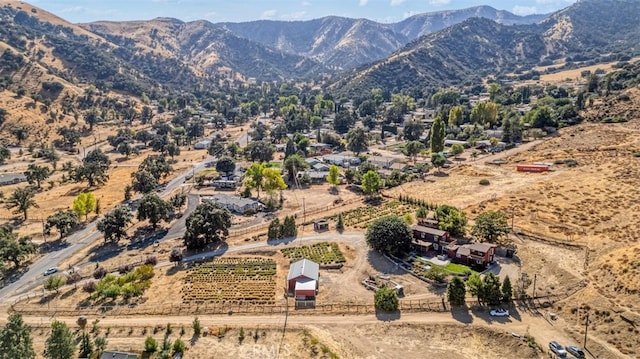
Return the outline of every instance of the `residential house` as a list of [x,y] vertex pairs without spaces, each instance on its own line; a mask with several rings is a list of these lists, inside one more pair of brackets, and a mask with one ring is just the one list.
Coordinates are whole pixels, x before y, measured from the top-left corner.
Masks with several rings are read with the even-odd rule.
[[470,144],[468,141],[454,140],[445,140],[444,145],[447,146],[452,146],[456,144],[462,145],[465,148],[470,148]]
[[198,142],[194,145],[194,149],[200,150],[201,149],[208,149],[212,142],[212,140],[208,139],[203,140]]
[[332,154],[330,155],[326,155],[322,157],[322,158],[325,163],[332,164],[339,166],[357,166],[361,164],[361,162],[359,158],[353,156],[349,156],[336,154]]
[[423,225],[414,225],[412,227],[413,235],[412,246],[414,250],[425,253],[431,251],[435,251],[439,253],[447,253],[448,247],[454,244],[455,240],[451,239],[448,232],[435,228],[428,227]]
[[301,179],[306,175],[310,177],[311,183],[317,184],[321,184],[325,182],[329,172],[327,171],[317,171],[313,170],[311,171],[301,171],[297,173],[297,177],[299,181]]
[[21,173],[3,173],[5,174],[0,174],[0,186],[15,184],[26,181],[27,180],[25,175]]
[[260,202],[248,198],[244,198],[236,196],[223,194],[216,194],[212,196],[203,197],[202,200],[204,202],[212,202],[217,204],[227,209],[232,212],[240,214],[246,213],[246,212],[251,210],[256,211],[262,210],[263,206]]
[[310,300],[315,299],[318,290],[319,270],[319,264],[316,263],[307,259],[303,259],[291,264],[290,267],[287,278],[287,291],[290,296],[294,296],[298,300]]
[[451,251],[447,253],[452,259],[455,262],[467,265],[479,267],[485,267],[494,261],[497,247],[495,244],[485,243],[471,243],[458,246],[455,246],[458,248],[451,248]]
[[370,156],[367,160],[368,162],[373,164],[384,169],[389,169],[397,160],[397,159],[393,157],[379,156]]

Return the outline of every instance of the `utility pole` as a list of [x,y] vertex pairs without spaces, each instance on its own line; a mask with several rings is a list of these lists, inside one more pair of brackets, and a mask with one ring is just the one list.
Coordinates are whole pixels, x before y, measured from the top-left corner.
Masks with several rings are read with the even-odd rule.
[[586,348],[587,346],[587,337],[588,331],[589,317],[589,313],[587,310],[586,314],[585,323],[585,331],[583,347]]
[[304,197],[302,198],[303,202],[303,226],[304,228],[304,223],[306,223],[306,210],[305,199]]
[[510,219],[512,219],[511,224],[512,234],[514,231],[514,222],[515,210],[513,206],[511,209],[512,218]]

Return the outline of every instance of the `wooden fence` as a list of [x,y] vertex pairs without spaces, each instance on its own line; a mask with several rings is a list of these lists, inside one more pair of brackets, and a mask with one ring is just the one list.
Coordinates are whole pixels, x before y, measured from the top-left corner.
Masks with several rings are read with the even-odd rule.
[[[27,315],[42,316],[146,316],[214,315],[218,314],[222,315],[243,314],[257,315],[268,314],[283,314],[287,312],[291,315],[304,314],[374,314],[376,310],[373,303],[317,303],[312,307],[297,310],[294,301],[290,303],[269,305],[205,303],[198,305],[181,304],[148,306],[140,305],[87,306],[74,307],[66,306],[59,306],[54,303],[44,304],[16,303],[11,306],[11,310]],[[450,309],[441,301],[399,300],[399,310],[403,312],[442,312]]]

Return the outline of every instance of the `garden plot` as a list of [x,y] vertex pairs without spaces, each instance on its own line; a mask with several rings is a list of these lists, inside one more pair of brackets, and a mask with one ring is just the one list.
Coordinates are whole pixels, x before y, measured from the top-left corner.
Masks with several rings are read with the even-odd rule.
[[183,302],[187,304],[218,303],[223,304],[274,304],[276,291],[276,263],[272,260],[261,258],[221,258],[208,263],[199,264],[189,270],[185,278],[185,285],[182,290]]
[[345,226],[357,228],[366,229],[372,221],[380,217],[388,215],[396,215],[401,217],[408,214],[413,215],[418,206],[414,204],[405,203],[395,200],[393,201],[385,202],[378,205],[370,205],[358,208],[342,213],[345,225]]
[[322,266],[335,265],[340,265],[340,266],[346,262],[345,258],[337,243],[321,242],[313,245],[294,248],[290,248],[282,249],[281,251],[284,257],[289,259],[291,263],[295,262],[302,259],[308,259]]

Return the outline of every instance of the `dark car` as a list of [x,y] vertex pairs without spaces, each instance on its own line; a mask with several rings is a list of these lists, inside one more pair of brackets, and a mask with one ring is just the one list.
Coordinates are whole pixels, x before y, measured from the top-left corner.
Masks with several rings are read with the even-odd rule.
[[579,347],[573,345],[569,345],[565,348],[567,352],[571,354],[577,358],[581,359],[585,358],[585,354],[583,350]]
[[567,352],[563,347],[562,345],[555,341],[553,341],[549,343],[549,347],[551,351],[555,353],[558,357],[562,358],[566,358],[567,356]]

